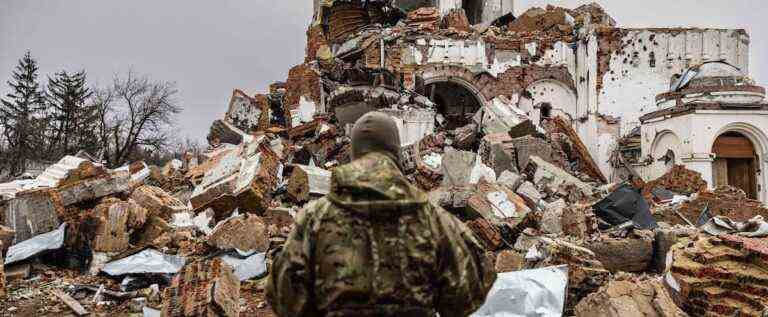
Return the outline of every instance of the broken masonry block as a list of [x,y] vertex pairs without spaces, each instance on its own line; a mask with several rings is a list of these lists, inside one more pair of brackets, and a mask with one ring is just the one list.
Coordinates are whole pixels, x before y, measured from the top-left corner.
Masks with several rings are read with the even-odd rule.
[[689,315],[702,316],[711,312],[721,316],[739,315],[744,316],[762,316],[768,308],[768,288],[766,284],[765,268],[768,263],[768,238],[749,238],[725,234],[717,237],[704,235],[699,235],[688,242],[680,242],[671,249],[671,266],[665,277],[666,286],[670,288],[672,296]]
[[0,226],[0,243],[2,244],[0,247],[0,254],[4,254],[7,249],[12,245],[16,234],[15,230],[12,229],[8,227],[1,225]]
[[146,221],[147,213],[146,209],[132,201],[107,201],[97,206],[93,212],[99,222],[92,245],[93,250],[97,252],[121,252],[129,249],[130,234],[132,230],[143,226]]
[[165,220],[158,216],[148,216],[147,220],[144,226],[134,232],[131,236],[131,242],[136,245],[142,247],[151,245],[155,240],[163,235],[163,234],[172,230],[172,228]]
[[540,203],[543,197],[539,191],[534,184],[528,181],[526,181],[520,184],[515,192],[525,199],[527,204],[531,209],[535,210],[539,210]]
[[612,272],[642,272],[648,270],[652,262],[654,249],[653,248],[654,240],[652,231],[641,231],[635,230],[627,238],[614,238],[602,236],[596,241],[588,241],[584,246],[595,253],[596,257],[604,266],[608,270]]
[[524,269],[525,262],[525,254],[514,250],[501,250],[497,255],[495,265],[495,271],[499,273],[517,271]]
[[119,172],[111,173],[104,177],[93,178],[84,180],[59,187],[57,190],[60,196],[63,206],[69,206],[78,203],[92,200],[110,195],[129,191],[129,173],[124,171]]
[[531,156],[537,156],[547,161],[551,161],[553,149],[549,143],[543,139],[527,135],[522,137],[516,138],[511,141],[514,146],[516,156],[518,170],[523,171],[528,167]]
[[318,167],[302,165],[294,165],[293,170],[289,179],[287,191],[289,197],[295,202],[305,202],[309,200],[311,196],[322,196],[328,194],[330,191],[331,177],[331,172],[327,170]]
[[474,192],[467,202],[467,211],[471,219],[479,217],[484,218],[495,223],[501,220],[512,220],[507,222],[513,227],[521,224],[531,210],[526,204],[523,198],[512,191],[503,186],[489,183],[481,180],[474,189]]
[[173,214],[180,212],[186,211],[189,209],[182,202],[159,187],[145,185],[137,188],[131,195],[131,199],[139,205],[147,209],[150,215],[156,215],[166,220],[170,219]]
[[240,308],[240,282],[233,272],[232,268],[220,259],[216,258],[208,261],[200,261],[186,265],[173,279],[170,286],[164,290],[161,317],[207,317],[211,316],[234,317],[239,316]]
[[545,233],[561,235],[563,232],[563,219],[565,216],[564,211],[567,207],[565,200],[561,199],[554,202],[546,204],[541,217],[539,224],[540,229]]
[[483,218],[478,218],[473,220],[466,222],[467,227],[469,227],[475,235],[480,241],[482,243],[486,250],[492,251],[500,248],[503,242],[501,232],[494,224],[487,220]]
[[265,252],[269,246],[269,238],[267,226],[261,218],[255,215],[250,214],[240,215],[240,216],[228,219],[216,226],[211,234],[208,236],[207,243],[222,250],[230,250],[235,249],[246,252]]
[[242,143],[244,138],[245,133],[241,130],[232,124],[224,120],[218,119],[213,122],[211,126],[207,137],[209,144],[213,144],[217,141],[223,143],[238,145]]
[[103,166],[97,165],[86,159],[74,156],[65,156],[56,163],[49,166],[36,178],[41,186],[53,188],[78,182],[86,179],[106,175],[107,171]]
[[594,187],[584,182],[562,169],[537,156],[531,156],[529,160],[529,165],[527,169],[535,171],[533,174],[533,181],[539,188],[543,188],[548,195],[556,195],[562,197],[566,197],[571,202],[576,202],[583,199],[592,197],[595,191]]
[[64,214],[64,207],[61,197],[55,190],[47,189],[42,189],[18,193],[15,198],[9,201],[6,207],[4,217],[6,226],[15,232],[13,244],[17,244],[33,237],[56,229],[60,223],[59,215]]
[[441,23],[441,27],[445,29],[453,29],[457,31],[464,32],[470,32],[470,24],[464,9],[460,8],[455,9],[451,9],[443,18]]
[[436,32],[439,28],[440,18],[440,14],[438,8],[432,7],[422,7],[408,13],[406,23],[409,27],[414,28],[419,31],[426,32]]

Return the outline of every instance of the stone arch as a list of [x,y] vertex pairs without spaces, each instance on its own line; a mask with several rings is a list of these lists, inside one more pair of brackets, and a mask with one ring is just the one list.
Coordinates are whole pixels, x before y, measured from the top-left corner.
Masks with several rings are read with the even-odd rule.
[[[754,152],[754,158],[749,159],[752,163],[747,162],[746,169],[752,169],[744,174],[754,177],[751,181],[751,188],[743,188],[749,197],[765,201],[768,197],[765,186],[767,183],[766,173],[758,173],[757,171],[766,169],[766,153],[768,153],[768,137],[762,130],[755,126],[748,123],[740,122],[735,122],[727,125],[718,130],[710,139],[707,150],[713,152],[714,158],[712,165],[712,180],[715,185],[726,183],[738,187],[744,187],[742,183],[736,184],[731,184],[731,179],[722,175],[722,170],[727,170],[727,174],[731,174],[733,166],[731,161],[733,157],[719,157],[715,148],[718,140],[724,136],[736,136],[745,138],[749,141]],[[743,173],[737,173],[738,176]]]
[[752,124],[741,122],[734,122],[723,127],[716,133],[714,135],[709,142],[707,150],[711,150],[719,136],[729,132],[736,132],[741,134],[748,138],[752,142],[759,159],[766,159],[763,157],[768,151],[768,136],[760,129]]
[[467,68],[454,65],[429,65],[421,72],[419,77],[420,85],[419,84],[416,91],[423,92],[428,85],[440,82],[451,82],[457,84],[470,91],[478,100],[483,107],[488,104],[490,98],[483,94],[483,89],[485,85],[477,79],[476,74]]
[[674,165],[681,164],[681,159],[683,150],[681,140],[677,134],[670,130],[662,130],[656,134],[652,143],[650,150],[650,154],[654,168],[652,169],[654,173],[653,178],[660,177],[671,169]]
[[658,159],[666,154],[668,150],[673,150],[676,160],[681,157],[682,147],[682,142],[677,134],[670,130],[664,130],[657,133],[652,144],[650,154],[654,159]]

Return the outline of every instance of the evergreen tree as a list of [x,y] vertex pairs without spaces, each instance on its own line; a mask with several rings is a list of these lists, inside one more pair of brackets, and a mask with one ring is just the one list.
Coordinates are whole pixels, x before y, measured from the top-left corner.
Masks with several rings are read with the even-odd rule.
[[31,54],[28,50],[19,62],[12,75],[12,79],[8,83],[13,91],[6,95],[6,99],[0,99],[0,122],[7,145],[7,149],[3,154],[3,163],[8,168],[11,175],[17,175],[25,170],[29,162],[41,158],[44,135],[44,123],[40,115],[44,104],[44,98],[37,81],[38,71],[37,61],[31,58]]
[[49,106],[48,122],[52,128],[49,140],[49,153],[57,157],[74,154],[81,149],[93,153],[99,148],[99,141],[96,132],[99,116],[97,106],[87,103],[93,92],[86,86],[86,72],[82,71],[72,74],[64,71],[55,74],[53,78],[49,77],[48,90],[46,94],[46,100]]

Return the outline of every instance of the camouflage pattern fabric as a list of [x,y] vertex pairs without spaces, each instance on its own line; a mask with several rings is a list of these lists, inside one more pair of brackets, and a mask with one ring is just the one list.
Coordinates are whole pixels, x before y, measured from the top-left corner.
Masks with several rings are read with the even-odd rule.
[[451,214],[430,204],[425,194],[410,184],[390,157],[382,153],[369,153],[349,164],[336,168],[332,174],[332,189],[329,195],[311,204],[297,215],[296,225],[283,249],[273,264],[267,287],[267,297],[278,316],[433,316],[439,311],[441,317],[466,316],[476,310],[483,302],[495,278],[492,267],[481,253],[481,247],[467,227]]

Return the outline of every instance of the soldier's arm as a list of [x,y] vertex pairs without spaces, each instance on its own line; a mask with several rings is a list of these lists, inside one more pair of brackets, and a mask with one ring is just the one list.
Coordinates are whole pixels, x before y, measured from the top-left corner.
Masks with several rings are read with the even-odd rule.
[[439,257],[440,268],[438,280],[439,293],[437,303],[437,309],[441,317],[466,316],[476,311],[484,302],[487,294],[496,278],[496,274],[490,262],[484,254],[484,250],[468,227],[454,216],[443,210],[437,209],[442,235]]
[[267,299],[276,315],[284,317],[303,316],[317,316],[314,300],[314,278],[312,262],[312,238],[311,234],[312,210],[301,210],[297,216],[295,226],[288,238],[281,253],[276,258],[271,269],[266,290]]

